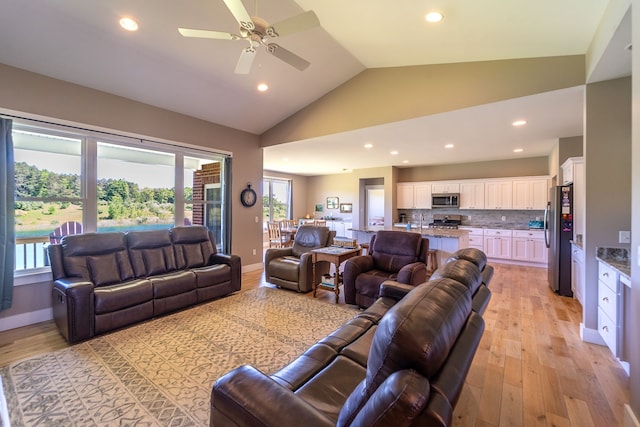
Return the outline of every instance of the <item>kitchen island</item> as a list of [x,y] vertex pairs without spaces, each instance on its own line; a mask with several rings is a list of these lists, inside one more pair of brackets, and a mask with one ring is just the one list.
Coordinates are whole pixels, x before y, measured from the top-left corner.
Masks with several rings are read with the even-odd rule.
[[379,231],[384,230],[419,233],[424,237],[429,238],[429,245],[431,250],[437,250],[438,262],[439,265],[454,252],[459,249],[469,247],[469,231],[462,229],[443,229],[419,227],[413,228],[409,231],[404,227],[386,227],[375,226],[371,227],[352,228],[353,234],[359,244],[364,243],[369,243],[373,235]]

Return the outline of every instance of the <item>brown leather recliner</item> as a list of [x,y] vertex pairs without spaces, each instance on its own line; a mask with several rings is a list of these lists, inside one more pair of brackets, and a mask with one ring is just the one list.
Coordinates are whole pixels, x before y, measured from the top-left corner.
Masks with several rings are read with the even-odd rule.
[[368,307],[376,301],[379,295],[380,285],[387,280],[393,280],[398,282],[415,286],[426,281],[428,277],[427,268],[427,258],[429,247],[429,240],[418,233],[399,231],[379,231],[372,237],[368,255],[351,258],[345,262],[343,278],[345,303],[350,304],[356,304],[363,308]]
[[337,346],[339,334],[343,339],[349,331],[362,331],[369,316],[357,316],[344,328],[313,346],[299,359],[281,371],[269,377],[255,368],[247,365],[235,369],[219,379],[212,389],[210,426],[363,426],[447,426],[451,424],[453,412],[484,329],[482,317],[471,310],[471,292],[468,287],[452,279],[440,278],[416,287],[387,311],[377,325],[368,329],[373,332],[371,345],[367,346],[365,361],[350,356],[355,352]]
[[[313,288],[313,266],[310,250],[332,245],[335,232],[324,226],[303,225],[297,229],[292,247],[283,248],[270,248],[265,251],[265,280],[280,287],[295,290],[299,292],[310,292]],[[316,263],[316,283],[325,274],[329,273],[330,265],[325,261]]]

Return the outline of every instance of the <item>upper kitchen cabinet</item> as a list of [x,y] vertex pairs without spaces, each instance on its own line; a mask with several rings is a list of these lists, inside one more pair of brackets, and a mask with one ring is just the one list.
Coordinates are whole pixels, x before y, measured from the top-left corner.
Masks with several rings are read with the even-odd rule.
[[538,178],[530,178],[513,180],[512,208],[520,210],[544,210],[547,204],[549,187],[548,186],[548,179],[545,177],[540,177]]
[[574,232],[574,240],[581,241],[582,237],[585,233],[585,200],[586,196],[585,179],[585,168],[584,157],[573,157],[568,159],[561,165],[563,176],[563,185],[573,184],[573,198],[574,214],[573,218]]
[[576,176],[576,171],[580,173],[584,163],[584,157],[571,157],[566,160],[561,166],[562,174],[562,179],[563,185],[568,185],[573,183]]
[[432,195],[431,183],[419,182],[414,183],[397,183],[397,209],[431,209],[431,193]]
[[477,182],[465,182],[460,184],[460,209],[485,209],[485,186],[484,181],[479,181]]
[[439,182],[431,184],[431,194],[439,194],[460,193],[460,183],[456,182]]
[[513,181],[509,179],[510,180],[497,180],[485,181],[485,209],[512,209]]

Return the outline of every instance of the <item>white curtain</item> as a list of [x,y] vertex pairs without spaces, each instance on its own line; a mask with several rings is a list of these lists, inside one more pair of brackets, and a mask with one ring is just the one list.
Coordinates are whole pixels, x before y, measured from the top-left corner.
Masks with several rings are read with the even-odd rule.
[[14,209],[14,192],[15,188],[14,169],[14,158],[12,136],[12,121],[8,119],[4,119],[0,118],[0,311],[12,307],[15,246]]

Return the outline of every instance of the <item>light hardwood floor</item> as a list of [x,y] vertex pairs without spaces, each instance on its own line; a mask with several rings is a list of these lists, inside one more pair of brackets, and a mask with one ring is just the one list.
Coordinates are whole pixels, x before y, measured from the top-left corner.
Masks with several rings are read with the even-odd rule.
[[[581,309],[576,301],[553,294],[547,285],[546,270],[534,268],[494,264],[496,271],[490,286],[492,299],[485,313],[486,329],[454,413],[454,426],[568,426],[581,427],[622,426],[623,405],[629,401],[628,378],[608,348],[582,342],[579,336]],[[52,321],[0,333],[0,366],[34,355],[66,347],[66,342],[58,333]],[[268,285],[261,271],[243,274],[243,290]],[[330,302],[335,301],[332,292],[318,290],[318,297]],[[300,297],[313,297],[308,294]]]

